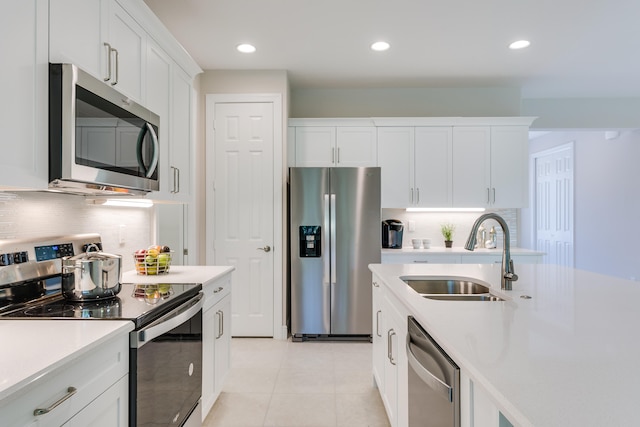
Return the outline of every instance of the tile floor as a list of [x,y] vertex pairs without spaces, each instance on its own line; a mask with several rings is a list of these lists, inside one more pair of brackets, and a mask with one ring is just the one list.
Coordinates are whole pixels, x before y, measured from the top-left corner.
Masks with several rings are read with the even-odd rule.
[[233,338],[232,343],[232,367],[221,394],[205,421],[202,427],[255,427],[262,426],[285,427],[378,427],[389,426],[385,411],[377,389],[373,385],[371,361],[371,344],[356,342],[296,342],[276,340],[265,338]]

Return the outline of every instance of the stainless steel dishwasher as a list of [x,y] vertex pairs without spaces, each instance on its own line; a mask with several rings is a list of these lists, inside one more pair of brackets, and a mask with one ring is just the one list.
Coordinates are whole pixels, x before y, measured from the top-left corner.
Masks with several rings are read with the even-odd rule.
[[409,427],[431,427],[460,426],[460,369],[442,349],[417,322],[413,317],[409,317],[408,324],[407,349],[408,365],[408,397]]

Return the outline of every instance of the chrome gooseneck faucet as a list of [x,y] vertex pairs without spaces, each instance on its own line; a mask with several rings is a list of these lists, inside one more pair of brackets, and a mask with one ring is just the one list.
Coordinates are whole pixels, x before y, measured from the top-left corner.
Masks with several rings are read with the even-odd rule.
[[502,290],[512,290],[512,282],[517,281],[518,277],[514,271],[513,262],[510,255],[510,236],[508,226],[505,220],[495,213],[488,213],[480,216],[473,225],[467,241],[464,248],[473,252],[476,241],[476,237],[478,229],[483,222],[488,219],[493,219],[497,221],[502,228],[504,237],[503,245],[501,287]]

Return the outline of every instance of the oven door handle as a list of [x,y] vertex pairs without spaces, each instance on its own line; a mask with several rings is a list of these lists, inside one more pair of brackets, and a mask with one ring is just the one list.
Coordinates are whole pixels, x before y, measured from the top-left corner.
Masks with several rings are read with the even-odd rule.
[[188,320],[203,308],[203,294],[199,292],[199,295],[193,299],[170,312],[156,321],[146,328],[131,333],[130,338],[130,348],[140,348],[147,343],[160,336],[170,331]]

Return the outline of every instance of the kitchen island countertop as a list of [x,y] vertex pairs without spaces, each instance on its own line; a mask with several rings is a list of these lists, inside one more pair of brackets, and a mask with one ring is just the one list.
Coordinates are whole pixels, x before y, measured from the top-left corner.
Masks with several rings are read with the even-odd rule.
[[13,394],[21,391],[45,375],[54,371],[103,343],[117,336],[126,334],[134,329],[133,321],[80,321],[17,319],[4,320],[0,321],[0,341],[3,345],[0,354],[0,401]]
[[[519,280],[513,283],[513,291],[500,291],[500,264],[371,264],[370,269],[407,308],[470,378],[488,392],[501,412],[515,425],[530,426],[621,426],[640,425],[640,413],[637,409],[640,379],[640,342],[637,338],[640,321],[640,286],[638,282],[558,266],[542,264],[515,265]],[[492,286],[492,293],[507,298],[505,302],[459,302],[431,300],[421,297],[399,278],[406,275],[469,278]]]

